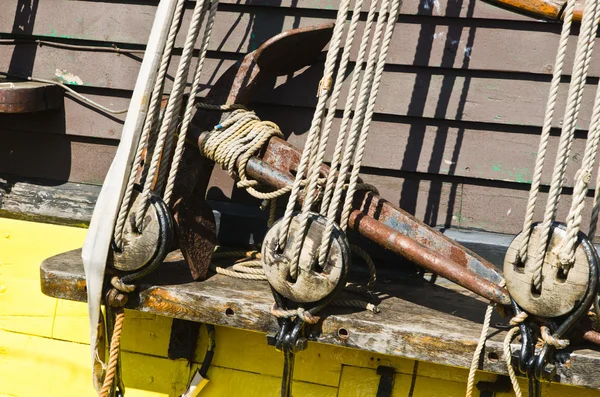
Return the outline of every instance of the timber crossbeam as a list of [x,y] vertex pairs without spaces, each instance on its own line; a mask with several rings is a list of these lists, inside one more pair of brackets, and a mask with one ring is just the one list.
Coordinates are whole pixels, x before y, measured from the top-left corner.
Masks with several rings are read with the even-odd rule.
[[[416,276],[395,276],[379,273],[375,295],[380,301],[380,314],[354,309],[330,307],[323,314],[323,320],[307,330],[307,337],[314,342],[349,347],[371,352],[460,367],[469,367],[478,340],[487,303],[466,290],[442,279],[432,283]],[[156,273],[140,282],[139,287],[131,296],[126,308],[184,320],[214,324],[267,333],[277,331],[277,322],[270,312],[273,303],[267,282],[235,279],[216,274],[201,282],[194,282],[179,250],[170,254]],[[47,259],[41,266],[42,291],[47,295],[58,298],[79,301],[86,301],[86,286],[80,250],[75,250]],[[600,389],[600,381],[595,370],[600,363],[600,352],[588,344],[577,343],[577,350],[567,349],[557,355],[557,376],[555,381],[560,383]],[[504,320],[495,314],[486,347],[481,369],[500,374],[506,374],[506,365],[502,357],[502,341],[506,335],[501,326]],[[517,350],[520,345],[514,344],[513,351]]]

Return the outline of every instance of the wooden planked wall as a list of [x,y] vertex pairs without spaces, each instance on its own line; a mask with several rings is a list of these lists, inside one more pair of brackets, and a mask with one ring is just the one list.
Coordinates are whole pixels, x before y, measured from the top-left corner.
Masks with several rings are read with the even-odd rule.
[[[383,196],[433,225],[481,229],[504,233],[517,233],[521,228],[554,60],[560,26],[516,14],[477,0],[405,0],[389,55],[363,169],[364,178],[379,187]],[[66,97],[64,110],[32,115],[0,115],[0,176],[15,179],[42,178],[48,186],[68,182],[100,185],[115,153],[124,117],[102,114]],[[68,0],[39,1],[5,0],[0,18],[0,38],[32,38],[72,44],[98,45],[115,44],[122,48],[143,49],[154,16],[157,0],[72,1]],[[205,92],[231,64],[270,37],[286,29],[327,22],[335,19],[338,0],[221,0],[203,83]],[[72,88],[111,108],[126,108],[143,55],[85,51],[24,43],[10,44],[0,42],[0,71],[51,79],[59,69],[77,75],[84,83]],[[258,95],[254,107],[261,117],[278,122],[294,144],[302,145],[315,104],[315,91],[322,72],[322,61],[292,77],[279,80]],[[582,106],[582,115],[569,166],[567,187],[571,186],[582,157],[594,92],[589,88]],[[235,192],[229,177],[217,171],[210,194],[212,199],[248,200],[243,193]],[[589,83],[597,83],[600,69],[596,54],[590,68]],[[565,102],[560,100],[555,126],[559,128]],[[568,90],[569,64],[561,89],[563,98]],[[559,216],[564,218],[571,200],[564,198]],[[559,139],[556,129],[551,140],[551,159]],[[184,34],[180,32],[177,43],[179,55]],[[568,49],[567,62],[573,60],[574,48]],[[544,173],[543,182],[549,184],[550,172]],[[188,16],[195,2],[187,3]]]

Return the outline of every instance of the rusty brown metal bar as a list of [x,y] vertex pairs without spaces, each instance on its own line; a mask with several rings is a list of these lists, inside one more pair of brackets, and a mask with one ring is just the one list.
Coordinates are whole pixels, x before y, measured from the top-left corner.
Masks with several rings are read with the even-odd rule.
[[[566,5],[566,0],[485,0],[485,1],[516,12],[556,22],[563,20],[564,16],[563,12]],[[573,21],[580,22],[582,18],[584,4],[584,0],[577,0],[575,6],[573,17]]]
[[[365,237],[431,271],[458,284],[487,299],[503,305],[510,305],[510,297],[506,289],[499,287],[502,277],[498,270],[490,263],[412,216],[371,192],[360,191],[355,194],[349,226]],[[264,185],[276,189],[292,184],[294,179],[294,172],[300,159],[301,151],[278,137],[270,140],[261,157],[253,157],[248,163],[246,170],[249,176]],[[204,132],[199,138],[200,147],[209,134]],[[326,175],[330,170],[324,164],[320,173]]]
[[400,255],[455,283],[460,285],[485,298],[504,305],[510,304],[510,297],[507,290],[493,283],[474,272],[431,249],[425,247],[414,240],[398,231],[391,228],[358,210],[354,210],[350,215],[349,227],[363,236]]

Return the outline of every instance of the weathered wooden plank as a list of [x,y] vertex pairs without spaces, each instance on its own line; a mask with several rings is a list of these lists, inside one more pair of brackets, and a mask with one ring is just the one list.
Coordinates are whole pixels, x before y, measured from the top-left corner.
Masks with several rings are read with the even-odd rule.
[[93,141],[82,139],[78,139],[72,136],[30,133],[8,130],[0,130],[0,139],[3,143],[0,147],[0,173],[13,175],[19,177],[39,178],[65,182],[66,181],[95,184],[97,185],[102,183],[116,151],[115,141]]
[[[0,45],[0,70],[5,71],[10,70],[15,76],[28,76],[61,82],[75,86],[118,89],[132,91],[136,81],[143,54],[119,54],[112,52],[90,51],[59,48],[45,45],[38,48],[36,54],[34,65],[22,64],[24,65],[11,66],[13,52],[23,44],[17,45]],[[209,87],[236,61],[232,60],[209,57],[206,61],[201,83],[203,87]],[[180,58],[178,55],[174,56],[169,68],[165,85],[165,91],[170,92]],[[191,70],[195,70],[196,64],[196,57],[191,64]],[[24,44],[29,47],[35,46],[31,44]],[[193,76],[190,75],[189,84]]]
[[[462,176],[481,179],[527,183],[532,179],[533,166],[538,144],[537,129],[508,126],[479,125],[474,128],[460,128],[461,124],[442,121],[391,118],[379,115],[372,125],[372,132],[367,145],[367,153],[364,166],[390,170],[400,170],[434,174]],[[108,117],[67,97],[64,111],[43,112],[33,117],[26,115],[2,115],[2,129],[93,137],[113,140],[120,137],[123,115]],[[256,108],[260,117],[277,122],[295,146],[303,147],[313,110],[305,107],[288,107],[257,104]],[[568,180],[566,186],[572,186],[574,175],[580,164],[585,142],[585,136],[579,136],[575,141],[571,157],[572,166],[568,168]],[[89,94],[85,91],[86,95],[100,103],[116,108],[127,108],[128,98]],[[554,151],[559,138],[554,135],[551,139],[549,158],[554,160]],[[543,177],[543,184],[549,184],[551,169],[547,168]],[[334,124],[335,129],[339,124],[339,117]]]
[[[414,71],[399,70],[384,72],[375,110],[380,115],[404,115],[417,117],[527,126],[542,126],[549,87],[548,76],[508,76],[492,74],[471,74],[456,70],[437,70],[430,68]],[[319,64],[300,72],[292,79],[284,78],[279,79],[275,89],[263,91],[259,97],[261,102],[280,105],[312,107],[316,101],[314,90],[322,76],[322,65]],[[588,129],[595,88],[589,85],[583,96],[578,129]],[[562,83],[559,90],[554,126],[559,127],[564,110],[568,87],[568,83]],[[345,98],[348,80],[341,94]]]
[[30,219],[34,221],[67,224],[76,224],[80,225],[89,223],[100,189],[99,185],[88,185],[72,183],[65,183],[53,186],[42,185],[41,181],[37,183],[0,181],[0,216],[7,217],[17,217],[21,219]]
[[[480,26],[471,26],[467,20],[458,20],[441,25],[435,22],[418,24],[410,23],[399,23],[394,34],[387,62],[394,65],[407,65],[479,70],[493,70],[545,74],[552,73],[558,40],[557,31],[523,30],[512,30],[508,25],[504,28]],[[47,79],[56,78],[56,70],[64,70],[78,76],[84,85],[132,90],[135,82],[142,54],[120,54],[113,52],[80,51],[45,45],[36,48],[36,44],[20,43],[0,45],[0,70],[20,75],[31,75]],[[255,38],[254,33],[237,38],[242,33],[235,30],[229,35],[214,36],[212,50],[220,52],[212,56],[218,59],[221,52],[234,53],[240,57],[258,46],[268,38],[280,32],[278,28],[260,34],[260,39]],[[21,56],[24,50],[35,54],[33,62],[16,62],[12,59],[15,47],[19,49],[16,55]],[[225,59],[223,65],[214,60],[206,65],[205,74],[212,77],[217,67],[232,64]],[[574,52],[574,45],[569,47],[566,57],[564,73],[570,75]],[[590,77],[600,75],[600,62],[595,62],[600,56],[594,53],[589,73]],[[311,18],[301,18],[299,25],[303,26],[325,22]],[[364,25],[360,23],[355,46],[357,50]],[[174,75],[179,56],[175,56],[169,74]],[[226,25],[224,31],[241,28],[233,24]],[[497,61],[498,54],[504,54],[502,63]],[[355,50],[351,60],[357,59]],[[234,54],[223,54],[230,57]]]
[[[524,21],[536,21],[532,17],[521,15],[486,2],[472,0],[456,2],[444,0],[435,1],[429,0],[424,2],[413,0],[407,0],[403,2],[401,13],[409,15],[425,15],[470,18],[494,19]],[[326,9],[337,10],[340,4],[340,0],[329,0],[325,3],[320,0],[279,0],[275,1],[271,0],[222,0],[221,3],[230,4],[248,4],[270,6],[289,7],[313,9]]]
[[[390,275],[379,275],[378,288],[387,298],[380,303],[381,314],[328,308],[318,329],[307,329],[307,336],[315,342],[356,348],[372,352],[462,367],[469,367],[479,336],[486,303],[478,300],[463,290],[441,280],[435,285],[424,280],[406,279]],[[135,299],[131,300],[129,308],[161,315],[263,332],[276,330],[276,322],[269,312],[273,301],[265,282],[249,282],[217,275],[203,282],[191,282],[188,269],[180,254],[175,251],[154,276],[161,284],[154,285],[153,279],[147,279]],[[46,260],[42,265],[42,289],[46,294],[63,299],[85,300],[83,268],[81,264],[80,251],[76,250]],[[600,362],[600,357],[596,351],[582,349],[573,351],[567,359],[567,364],[558,364],[560,383],[600,388],[600,379],[582,366]],[[507,370],[502,358],[504,331],[492,326],[493,330],[486,346],[486,354],[483,359],[483,370],[503,374]],[[341,328],[348,337],[339,338]],[[491,324],[499,323],[497,318]]]
[[[125,114],[115,115],[102,112],[91,107],[67,94],[64,101],[64,109],[36,113],[34,118],[29,114],[9,114],[1,116],[2,123],[0,130],[8,134],[10,130],[13,134],[33,133],[40,133],[104,139],[115,142],[120,138],[125,116]],[[127,109],[129,102],[129,93],[123,95],[116,90],[100,93],[96,90],[82,89],[82,94],[94,101],[113,110]]]
[[[416,72],[390,71],[383,74],[383,81],[376,108],[376,119],[389,115],[476,122],[483,123],[538,127],[542,125],[549,84],[546,80],[519,78],[500,78],[496,76],[469,76],[456,71],[436,72],[430,69]],[[273,89],[267,85],[256,97],[256,104],[274,105],[310,108],[315,105],[315,90],[322,75],[321,63],[305,70],[291,79],[280,79]],[[86,110],[66,101],[67,118],[65,123],[71,134],[97,137],[118,138],[119,130],[94,115],[95,110]],[[100,103],[113,108],[128,108],[127,92],[85,90],[81,91]],[[584,95],[578,128],[584,130],[588,128],[595,87],[589,86]],[[560,87],[555,120],[556,128],[561,124],[568,84],[564,82]],[[23,117],[7,116],[6,121],[16,120],[9,128],[22,125]],[[56,117],[54,123],[62,123],[58,113],[47,113]],[[48,120],[38,121],[40,126],[48,124]],[[51,129],[51,127],[38,127],[33,130]],[[121,121],[124,116],[110,116]],[[26,123],[35,125],[35,119]],[[94,122],[102,123],[95,127]]]
[[[20,13],[18,17],[24,20],[14,24],[17,11],[18,0],[9,0],[5,7],[6,11],[0,17],[0,33],[31,34],[41,36],[105,41],[109,42],[142,44],[146,42],[155,11],[156,6],[151,4],[112,3],[107,7],[104,3],[61,0],[46,2],[37,5],[35,18],[28,18],[27,13]],[[249,33],[248,29],[249,23],[253,23],[256,39],[260,39],[260,33],[255,29],[278,29],[278,32],[295,26],[301,17],[318,15],[322,18],[335,19],[335,12],[338,2],[327,4],[323,7],[323,2],[313,1],[320,10],[296,10],[286,7],[221,6],[222,10],[231,14],[234,22],[241,30],[238,36],[232,30],[230,37],[242,37]],[[410,0],[403,4],[402,12],[411,15],[440,16],[533,21],[534,20],[480,1],[458,2],[429,0],[425,2]],[[226,21],[220,14],[216,23],[215,38],[220,36],[220,27],[225,27]],[[184,33],[180,32],[178,39],[180,43]],[[182,32],[187,31],[187,26],[184,22]],[[191,11],[191,3],[187,10],[188,16]],[[251,13],[256,13],[257,17],[251,18]],[[276,1],[269,4],[279,6]],[[329,12],[321,8],[331,8]],[[290,16],[285,23],[286,15]]]
[[[497,126],[489,124],[478,125],[456,122],[407,118],[392,118],[378,115],[371,125],[371,130],[366,148],[364,166],[387,170],[399,170],[430,174],[460,176],[471,178],[522,183],[530,183],[533,175],[534,165],[539,143],[539,129],[505,125]],[[288,141],[298,147],[303,148],[314,109],[258,105],[256,109],[259,117],[276,122],[288,137]],[[579,134],[574,141],[567,171],[567,181],[565,186],[573,186],[575,174],[581,165],[585,144],[585,135]],[[549,185],[559,137],[556,130],[550,139],[547,157],[549,166],[545,168],[541,183]],[[330,160],[341,120],[341,114],[334,121],[333,132],[326,154],[326,161]],[[590,186],[595,186],[595,178]]]
[[[528,190],[518,190],[505,187],[492,186],[470,185],[464,183],[462,193],[461,212],[457,215],[459,227],[493,231],[501,233],[516,234],[521,231],[529,194]],[[562,195],[555,220],[564,223],[571,206],[571,195]],[[534,221],[542,221],[548,193],[541,192],[538,199],[538,203],[534,217]],[[588,197],[586,201],[586,207],[583,213],[582,232],[587,233],[591,214],[592,198]]]

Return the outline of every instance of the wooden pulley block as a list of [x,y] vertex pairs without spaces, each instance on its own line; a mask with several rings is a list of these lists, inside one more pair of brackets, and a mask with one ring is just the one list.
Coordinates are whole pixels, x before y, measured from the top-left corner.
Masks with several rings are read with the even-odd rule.
[[312,303],[320,301],[332,294],[339,288],[344,286],[350,262],[350,251],[346,236],[340,228],[335,224],[330,243],[329,255],[323,266],[318,264],[318,251],[326,224],[326,219],[318,214],[310,213],[306,237],[300,253],[297,279],[291,279],[290,270],[291,259],[290,255],[291,247],[299,229],[299,215],[293,216],[284,252],[278,252],[278,239],[282,224],[282,219],[275,223],[265,237],[262,248],[262,263],[265,274],[271,286],[280,294],[286,298],[299,303]]
[[133,197],[133,202],[127,215],[123,232],[123,246],[111,250],[108,259],[108,265],[118,270],[128,272],[135,271],[147,265],[154,257],[161,243],[161,230],[158,211],[156,205],[149,205],[145,215],[138,231],[135,227],[135,219],[140,202],[140,193],[134,190]]
[[25,81],[9,81],[4,79],[0,79],[0,113],[29,113],[61,108],[64,101],[64,91],[59,87],[53,84]]
[[515,263],[518,251],[525,234],[521,233],[513,240],[507,252],[504,263],[504,273],[507,287],[510,294],[520,307],[529,313],[538,316],[548,318],[558,317],[567,314],[577,307],[584,297],[588,287],[590,267],[590,262],[595,260],[594,246],[584,234],[580,233],[575,254],[575,262],[571,269],[566,273],[558,266],[559,262],[558,257],[565,241],[566,228],[563,224],[554,223],[551,228],[549,241],[545,255],[542,271],[542,285],[540,291],[536,291],[533,287],[534,268],[539,244],[541,228],[539,224],[534,225],[531,234],[528,254],[524,263]]

